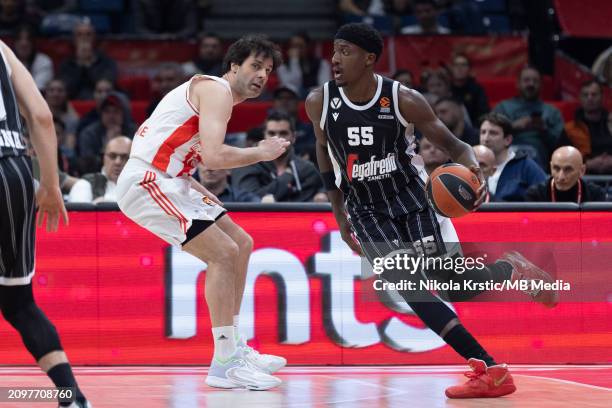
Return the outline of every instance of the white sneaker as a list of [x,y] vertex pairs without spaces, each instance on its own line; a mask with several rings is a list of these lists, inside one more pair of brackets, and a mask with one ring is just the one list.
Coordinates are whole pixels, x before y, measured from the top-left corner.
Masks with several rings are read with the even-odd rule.
[[283,382],[278,378],[265,373],[254,366],[243,357],[243,351],[239,348],[236,353],[226,363],[222,363],[213,358],[205,383],[212,387],[229,389],[234,388],[246,388],[252,390],[266,390],[280,385]]
[[242,336],[237,341],[237,347],[243,351],[243,355],[246,360],[253,365],[265,373],[271,374],[283,368],[287,363],[286,359],[283,357],[267,354],[260,354],[259,352],[248,345]]

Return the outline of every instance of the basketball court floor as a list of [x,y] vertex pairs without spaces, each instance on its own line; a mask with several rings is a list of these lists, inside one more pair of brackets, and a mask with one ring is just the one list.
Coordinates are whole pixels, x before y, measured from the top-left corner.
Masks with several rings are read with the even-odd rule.
[[[537,366],[513,365],[512,371],[518,390],[512,395],[496,399],[466,400],[449,400],[444,395],[444,388],[463,380],[463,367],[456,366],[296,367],[284,368],[279,375],[285,382],[276,389],[262,392],[242,390],[217,390],[204,385],[207,367],[77,367],[75,371],[83,389],[96,408],[188,408],[211,407],[217,408],[254,407],[268,408],[281,407],[421,408],[452,407],[462,408],[481,407],[554,408],[612,407],[612,365]],[[2,387],[50,387],[49,380],[35,367],[0,367],[0,383]],[[1,408],[56,407],[53,403],[9,402],[5,400],[0,403]]]

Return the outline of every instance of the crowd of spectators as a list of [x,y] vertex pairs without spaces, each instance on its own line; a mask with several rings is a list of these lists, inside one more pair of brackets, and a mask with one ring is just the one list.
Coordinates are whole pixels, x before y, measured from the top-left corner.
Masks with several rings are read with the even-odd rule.
[[[471,62],[466,54],[456,53],[445,63],[415,73],[401,67],[391,76],[404,86],[416,89],[423,93],[434,112],[456,137],[472,146],[488,180],[489,192],[488,201],[519,201],[606,200],[606,191],[583,180],[584,175],[612,175],[612,116],[604,107],[604,85],[596,80],[585,82],[580,89],[579,106],[572,120],[564,121],[561,111],[541,98],[542,76],[534,66],[525,66],[516,77],[516,96],[491,106],[485,89],[474,75]],[[13,47],[17,56],[32,73],[53,114],[59,150],[58,165],[65,176],[62,180],[66,197],[71,201],[95,202],[112,200],[112,189],[129,151],[129,141],[140,124],[133,119],[129,95],[118,86],[118,64],[100,49],[95,28],[88,19],[79,19],[72,28],[72,53],[63,61],[54,61],[37,49],[36,31],[23,23],[8,24],[13,28]],[[315,140],[312,125],[300,118],[300,107],[309,91],[331,79],[330,62],[319,57],[308,34],[301,32],[294,35],[284,44],[285,60],[278,70],[274,89],[267,90],[271,108],[264,123],[230,142],[248,146],[272,135],[279,135],[291,141],[291,148],[280,159],[231,171],[201,169],[195,176],[225,202],[321,202],[327,200],[317,172],[314,150]],[[167,61],[154,67],[146,116],[151,114],[163,96],[194,74],[222,75],[224,42],[216,33],[204,32],[197,36],[196,53],[190,61]],[[438,11],[447,6],[447,11],[457,7],[459,2],[424,0],[339,1],[341,11],[355,15],[382,14],[415,15],[415,24],[401,28],[404,33],[447,34],[450,28],[439,24]],[[74,3],[58,1],[49,9],[22,8],[20,1],[14,0],[18,7],[4,6],[12,2],[0,2],[0,21],[10,21],[15,13],[30,13],[39,20],[55,10],[70,12]],[[420,151],[428,171],[448,161],[448,155],[430,143],[417,129]],[[91,110],[79,115],[72,104],[73,100],[94,100]],[[183,35],[195,35],[190,26],[180,29],[168,23],[163,29]],[[158,2],[137,0],[143,14]],[[141,30],[162,30],[154,20]]]

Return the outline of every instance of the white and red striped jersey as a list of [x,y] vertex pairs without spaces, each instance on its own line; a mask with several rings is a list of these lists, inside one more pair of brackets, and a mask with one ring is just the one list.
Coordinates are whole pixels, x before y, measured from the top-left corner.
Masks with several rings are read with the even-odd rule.
[[130,157],[137,158],[148,163],[172,177],[193,174],[201,158],[200,154],[201,150],[199,132],[199,115],[198,111],[189,100],[189,91],[191,82],[198,80],[214,80],[223,84],[231,95],[231,89],[229,84],[225,79],[213,76],[203,75],[196,75],[188,81],[179,86],[163,97],[150,117],[138,129],[133,139]]

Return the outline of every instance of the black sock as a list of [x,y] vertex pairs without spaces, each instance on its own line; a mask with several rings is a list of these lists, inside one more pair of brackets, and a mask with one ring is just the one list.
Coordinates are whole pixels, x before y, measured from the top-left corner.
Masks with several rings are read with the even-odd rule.
[[[86,400],[84,395],[82,393],[77,384],[71,368],[70,364],[66,363],[61,363],[51,368],[47,373],[50,379],[52,380],[56,387],[74,387],[75,399],[80,402],[84,402]],[[59,406],[67,406],[71,404],[70,402],[62,402]]]
[[445,342],[451,346],[455,351],[466,359],[473,358],[479,359],[485,361],[486,365],[488,366],[498,365],[494,360],[484,349],[472,335],[460,324],[451,329],[444,338]]

